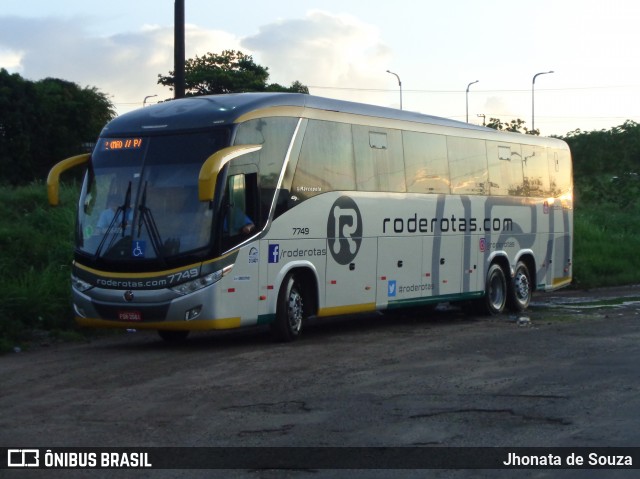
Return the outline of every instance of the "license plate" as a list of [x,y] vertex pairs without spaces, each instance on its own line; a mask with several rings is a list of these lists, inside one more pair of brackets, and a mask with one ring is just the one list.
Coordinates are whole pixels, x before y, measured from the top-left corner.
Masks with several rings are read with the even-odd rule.
[[118,312],[118,319],[122,321],[132,321],[134,322],[138,321],[142,321],[142,315],[140,311],[122,311]]

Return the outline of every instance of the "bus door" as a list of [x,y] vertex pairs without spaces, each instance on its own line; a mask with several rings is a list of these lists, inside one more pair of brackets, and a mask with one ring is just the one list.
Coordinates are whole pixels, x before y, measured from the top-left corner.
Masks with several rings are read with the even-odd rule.
[[[241,168],[230,168],[227,178],[227,187],[222,206],[223,221],[222,234],[222,241],[224,250],[231,249],[247,241],[258,232],[262,225],[262,220],[258,202],[257,181],[257,174],[252,171],[251,165],[246,165]],[[259,279],[259,252],[257,242],[248,242],[240,251],[231,274],[229,287],[223,291],[228,294],[227,299],[230,305],[230,310],[238,311],[241,318],[256,318],[258,314],[258,300],[248,300],[248,298],[258,298]]]

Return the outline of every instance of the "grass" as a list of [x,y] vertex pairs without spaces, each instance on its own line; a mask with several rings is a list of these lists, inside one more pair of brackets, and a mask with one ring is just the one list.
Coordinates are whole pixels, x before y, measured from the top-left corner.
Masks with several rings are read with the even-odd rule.
[[[45,185],[38,183],[21,187],[0,187],[0,324],[0,352],[11,350],[15,347],[28,348],[30,342],[45,335],[52,340],[67,340],[80,337],[72,318],[70,287],[70,267],[72,259],[75,214],[78,192],[77,185],[61,185],[61,206],[53,208],[47,204]],[[640,205],[630,204],[624,210],[612,204],[577,204],[574,220],[574,287],[588,288],[640,283],[640,255],[637,251],[640,228]]]
[[640,256],[638,252],[638,233],[640,233],[640,208],[632,208],[624,211],[612,205],[587,205],[576,208],[574,219],[574,286],[585,288],[601,287],[640,283]]
[[12,349],[16,346],[25,347],[32,340],[34,331],[74,331],[70,302],[70,269],[72,258],[75,217],[74,211],[78,193],[78,187],[63,187],[60,194],[64,207],[52,208],[47,203],[45,186],[38,183],[18,188],[0,187],[0,289],[2,296],[0,303],[0,350]]

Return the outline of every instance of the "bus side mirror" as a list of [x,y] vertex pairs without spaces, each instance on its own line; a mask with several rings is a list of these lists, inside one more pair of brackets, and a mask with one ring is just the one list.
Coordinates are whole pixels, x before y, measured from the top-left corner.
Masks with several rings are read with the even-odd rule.
[[91,157],[91,153],[86,153],[65,159],[53,166],[49,173],[47,180],[47,185],[48,201],[51,206],[57,206],[59,203],[59,180],[60,174],[74,167],[87,163]]
[[213,201],[215,194],[215,187],[218,176],[224,166],[232,160],[243,155],[258,151],[262,148],[262,145],[237,145],[224,148],[211,155],[203,164],[200,171],[198,181],[198,192],[199,200],[205,202]]

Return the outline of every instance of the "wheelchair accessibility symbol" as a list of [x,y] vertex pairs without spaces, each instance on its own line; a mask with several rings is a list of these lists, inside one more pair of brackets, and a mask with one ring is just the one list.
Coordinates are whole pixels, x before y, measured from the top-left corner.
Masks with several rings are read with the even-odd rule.
[[144,241],[133,241],[132,246],[132,256],[135,258],[143,258],[145,257],[146,247],[146,242]]

